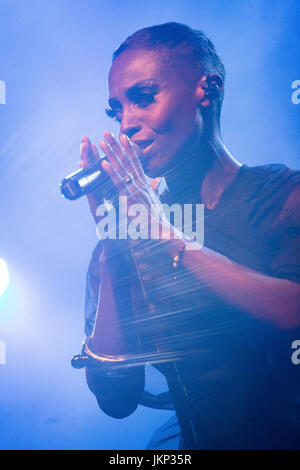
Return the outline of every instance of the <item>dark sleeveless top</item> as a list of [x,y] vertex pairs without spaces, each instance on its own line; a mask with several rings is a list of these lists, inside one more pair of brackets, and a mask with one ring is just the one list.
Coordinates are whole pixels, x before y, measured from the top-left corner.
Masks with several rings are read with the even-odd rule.
[[[191,422],[199,449],[243,449],[298,448],[300,444],[300,367],[292,363],[292,342],[300,337],[300,330],[282,331],[225,304],[205,287],[193,286],[193,281],[182,274],[174,293],[172,289],[162,287],[161,295],[168,297],[168,306],[177,311],[171,323],[169,318],[160,325],[166,329],[175,346],[183,347],[187,339],[190,348],[196,347],[203,352],[190,359],[176,363],[176,372],[173,365],[159,365],[159,370],[166,376],[179,421],[183,429],[185,419]],[[214,210],[205,209],[204,229],[205,233],[204,245],[238,263],[264,274],[300,283],[300,172],[292,170],[283,165],[273,164],[254,167],[242,166],[233,181],[223,193]],[[99,286],[98,260],[101,248],[97,245],[88,270],[86,298],[86,334],[90,334],[94,324]],[[183,398],[177,392],[178,373],[185,393]],[[162,196],[162,202],[173,203],[167,191]],[[188,444],[181,443],[183,448],[189,448]]]

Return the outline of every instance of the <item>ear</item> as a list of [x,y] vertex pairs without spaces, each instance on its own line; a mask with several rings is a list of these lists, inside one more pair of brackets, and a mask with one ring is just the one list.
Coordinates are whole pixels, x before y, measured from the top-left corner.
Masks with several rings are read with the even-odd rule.
[[199,81],[196,90],[196,96],[198,100],[200,106],[205,107],[210,107],[219,96],[222,91],[223,87],[223,81],[220,75],[216,74],[210,74],[202,77]]

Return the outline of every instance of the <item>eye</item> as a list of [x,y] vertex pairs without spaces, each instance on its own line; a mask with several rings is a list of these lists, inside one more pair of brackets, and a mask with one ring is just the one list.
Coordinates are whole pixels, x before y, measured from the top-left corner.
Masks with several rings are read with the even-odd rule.
[[155,87],[148,86],[150,87],[145,86],[143,87],[134,87],[128,91],[127,95],[129,100],[134,104],[141,108],[144,108],[151,104],[155,102],[155,96],[158,92],[153,88]]
[[144,108],[151,104],[155,101],[155,97],[153,93],[149,92],[139,92],[135,94],[132,101],[140,107]]
[[[155,102],[155,97],[158,92],[157,88],[151,87],[133,87],[127,92],[127,96],[130,101],[135,105],[140,108],[145,108],[151,104]],[[105,109],[105,112],[108,117],[115,120],[117,123],[121,123],[122,117],[122,107],[118,100],[110,100],[115,104],[111,104],[111,106]]]
[[105,111],[106,115],[110,118],[115,120],[116,122],[120,123],[121,121],[121,115],[120,111],[110,108],[106,108]]

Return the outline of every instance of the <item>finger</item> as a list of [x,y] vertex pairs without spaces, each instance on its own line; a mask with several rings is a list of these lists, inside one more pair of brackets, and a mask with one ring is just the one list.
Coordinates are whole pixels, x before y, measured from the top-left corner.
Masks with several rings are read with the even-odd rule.
[[124,180],[122,176],[120,174],[117,169],[113,167],[111,163],[109,161],[103,160],[101,163],[102,168],[107,172],[116,188],[119,190],[122,185],[123,189],[126,185],[124,185]]
[[80,152],[81,158],[80,166],[83,168],[87,167],[89,165],[94,161],[95,157],[92,150],[92,145],[90,140],[87,136],[83,136],[81,140]]
[[128,137],[124,134],[120,134],[120,143],[127,158],[126,167],[127,171],[134,177],[134,179],[139,186],[144,183],[143,182],[139,170],[140,169],[136,167],[133,154],[132,153],[132,147],[130,144]]
[[126,172],[126,170],[128,166],[127,161],[128,163],[128,158],[125,154],[123,149],[120,144],[116,139],[109,131],[105,131],[104,134],[104,138],[110,147],[113,153],[113,156],[115,160],[119,167],[124,169]]
[[112,148],[108,142],[104,140],[99,141],[99,145],[101,149],[105,154],[108,160],[112,166],[119,174],[123,175],[123,177],[125,177],[127,172],[126,171],[123,165],[118,156],[117,156]]
[[98,160],[100,157],[97,146],[93,143],[91,143],[91,148],[93,155],[93,157],[96,159],[94,160]]
[[[131,173],[134,171],[135,174],[137,174],[138,179],[141,183],[145,182],[145,175],[138,155],[133,143],[131,141],[126,134],[121,134],[120,137],[120,141],[123,147],[126,154],[129,158],[129,163],[128,163],[131,169]],[[138,152],[140,152],[140,150],[137,146]]]
[[141,163],[141,151],[139,147],[129,139],[128,138],[131,148],[132,146],[133,159],[138,169],[140,174],[145,178],[145,174]]

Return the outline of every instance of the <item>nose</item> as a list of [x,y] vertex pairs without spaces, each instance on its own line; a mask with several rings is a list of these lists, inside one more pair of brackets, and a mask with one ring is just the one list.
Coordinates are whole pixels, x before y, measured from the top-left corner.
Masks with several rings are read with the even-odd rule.
[[140,131],[141,127],[141,126],[138,121],[137,116],[132,106],[127,106],[123,108],[122,116],[120,126],[120,133],[126,134],[130,139],[134,134],[135,134]]

